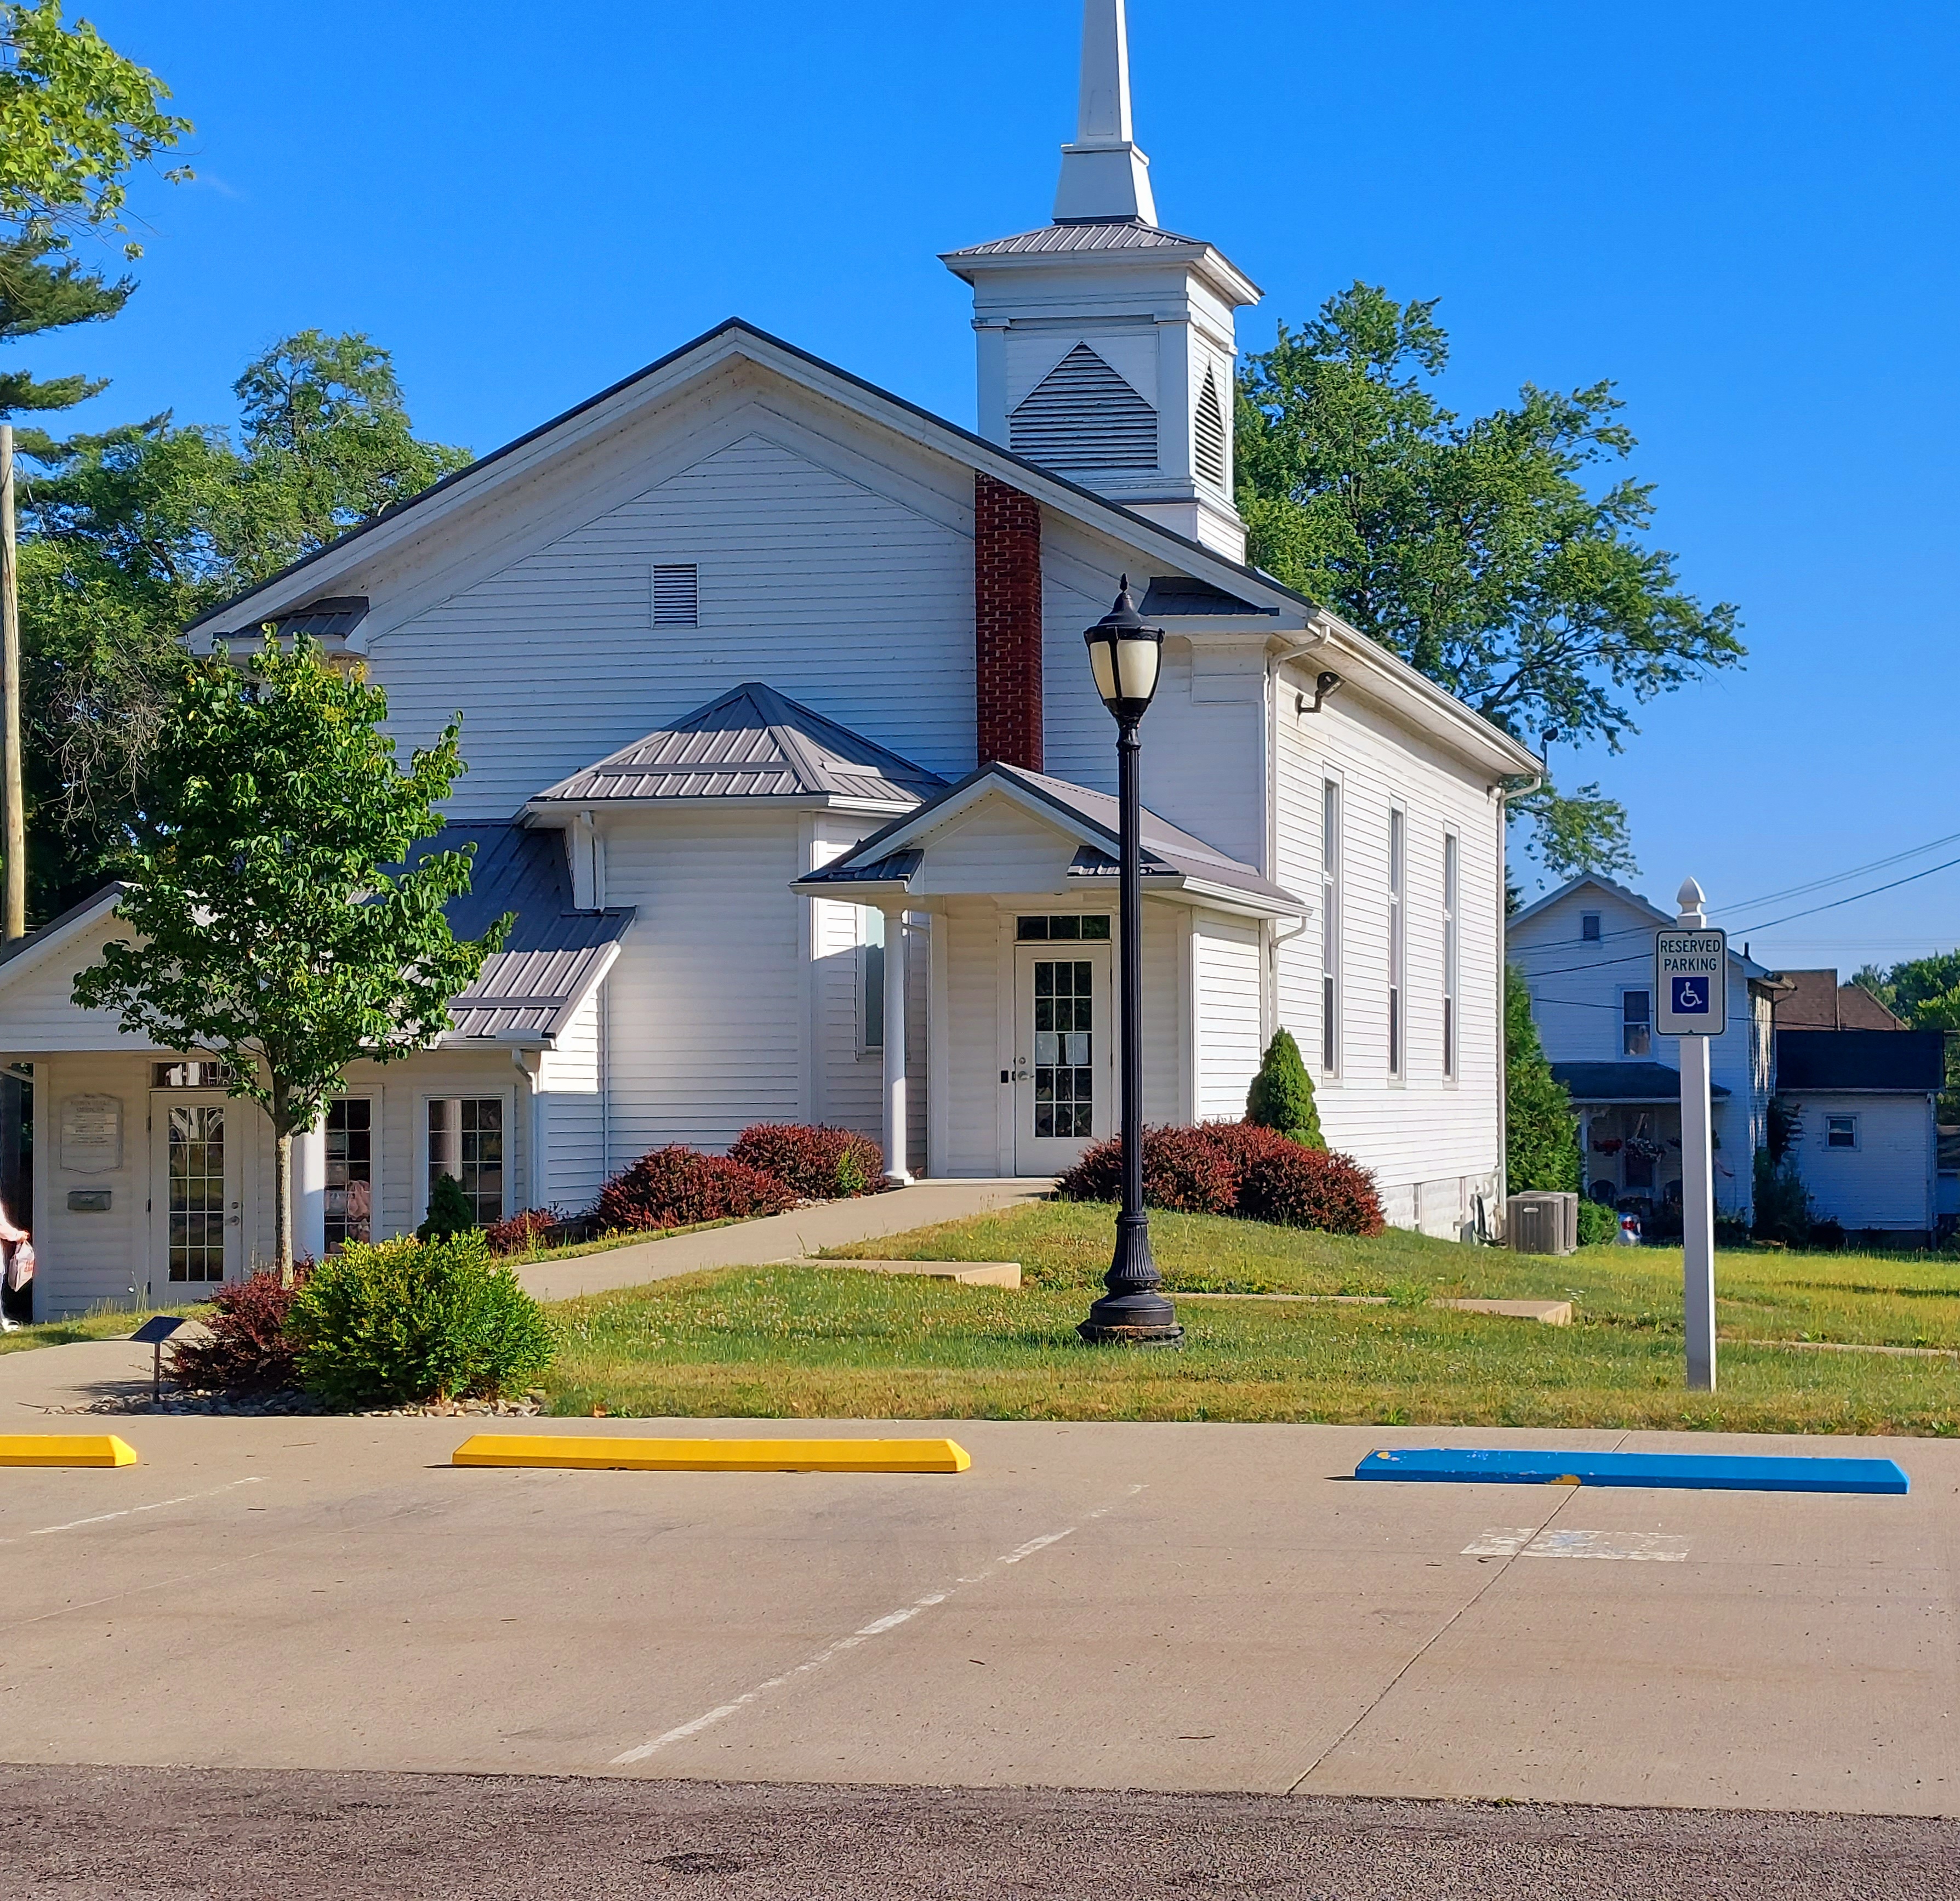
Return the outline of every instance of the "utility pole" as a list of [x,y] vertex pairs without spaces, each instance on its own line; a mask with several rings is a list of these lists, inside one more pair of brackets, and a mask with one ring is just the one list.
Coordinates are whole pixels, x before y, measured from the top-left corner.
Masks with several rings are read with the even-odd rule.
[[25,844],[21,737],[21,646],[18,606],[14,440],[12,425],[0,422],[0,851],[4,851],[5,912],[0,914],[0,937],[10,942],[25,935]]

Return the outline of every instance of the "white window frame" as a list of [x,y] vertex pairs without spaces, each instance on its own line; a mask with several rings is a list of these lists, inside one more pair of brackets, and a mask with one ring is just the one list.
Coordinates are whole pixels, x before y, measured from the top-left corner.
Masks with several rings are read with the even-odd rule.
[[[1861,1118],[1857,1113],[1841,1114],[1828,1114],[1824,1117],[1823,1145],[1827,1151],[1839,1153],[1855,1152],[1861,1148]],[[1847,1143],[1836,1143],[1831,1140],[1833,1124],[1849,1123],[1851,1140]]]
[[[1616,1056],[1623,1060],[1653,1060],[1655,1009],[1653,989],[1650,982],[1621,986],[1617,993],[1618,1014],[1616,1024]],[[1647,1014],[1644,1024],[1647,1032],[1647,1049],[1641,1052],[1632,1052],[1627,1048],[1628,1030],[1632,1026],[1626,1014],[1626,999],[1634,994],[1647,998]]]
[[1584,912],[1580,914],[1581,942],[1597,943],[1603,941],[1602,915],[1597,912]]
[[1461,1037],[1460,1008],[1460,960],[1461,845],[1458,834],[1446,829],[1443,841],[1443,1075],[1446,1083],[1456,1081]]
[[433,1101],[498,1099],[504,1104],[504,1130],[506,1145],[502,1208],[498,1218],[508,1218],[514,1211],[514,1195],[517,1172],[516,1143],[517,1128],[514,1087],[495,1085],[427,1089],[418,1095],[412,1154],[415,1170],[414,1202],[416,1226],[428,1216],[429,1191],[428,1105]]
[[[883,1043],[883,961],[886,950],[887,921],[881,908],[858,906],[856,1007],[857,1048],[859,1056],[882,1058]],[[878,1033],[875,1042],[871,1036],[872,1004],[876,995]]]
[[[383,1094],[380,1085],[340,1088],[325,1098],[321,1127],[323,1142],[325,1113],[337,1100],[364,1100],[371,1103],[370,1193],[371,1196],[370,1240],[382,1240],[386,1232],[382,1217],[385,1145]],[[424,1112],[423,1139],[426,1141],[426,1115]]]
[[1338,1078],[1342,1070],[1344,989],[1342,972],[1342,887],[1344,788],[1339,778],[1323,774],[1321,788],[1322,1003],[1321,1069],[1324,1075]]
[[1407,810],[1399,804],[1391,804],[1389,814],[1387,852],[1388,953],[1387,1075],[1393,1081],[1404,1080],[1408,1067],[1407,952],[1406,928],[1408,829]]

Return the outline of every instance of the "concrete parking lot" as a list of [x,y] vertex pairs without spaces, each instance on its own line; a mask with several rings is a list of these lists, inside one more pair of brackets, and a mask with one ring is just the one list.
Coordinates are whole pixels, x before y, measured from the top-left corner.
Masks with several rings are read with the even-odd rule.
[[[451,1469],[458,1420],[132,1419],[122,1426],[144,1462],[125,1470],[0,1472],[0,1758],[9,1762],[892,1785],[1489,1799],[1952,1817],[1960,1812],[1959,1444],[1787,1441],[1781,1450],[1892,1452],[1913,1478],[1908,1498],[1354,1484],[1345,1476],[1372,1446],[1438,1442],[1618,1446],[1625,1437],[1305,1427],[956,1423],[974,1466],[959,1476],[644,1474]],[[888,1432],[877,1425],[689,1421],[689,1432]],[[1713,1451],[1739,1441],[1644,1435],[1642,1442]],[[605,1421],[578,1431],[645,1432],[648,1422]]]

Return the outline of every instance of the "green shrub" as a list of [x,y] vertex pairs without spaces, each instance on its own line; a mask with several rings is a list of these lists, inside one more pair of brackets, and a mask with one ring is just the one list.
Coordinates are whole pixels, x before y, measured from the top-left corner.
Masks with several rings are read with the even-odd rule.
[[350,1243],[316,1268],[295,1296],[287,1322],[302,1383],[328,1405],[351,1409],[465,1397],[496,1397],[518,1389],[543,1371],[553,1355],[552,1337],[541,1312],[509,1269],[495,1266],[484,1236],[475,1231],[429,1243],[405,1237],[372,1244]]
[[1618,1212],[1613,1207],[1582,1197],[1578,1208],[1578,1234],[1581,1246],[1610,1243],[1618,1234],[1619,1218]]
[[1754,1164],[1754,1232],[1758,1239],[1777,1241],[1787,1246],[1803,1247],[1809,1241],[1811,1232],[1809,1197],[1793,1160],[1776,1162],[1766,1147],[1756,1150]]
[[1510,1194],[1535,1190],[1567,1191],[1583,1185],[1577,1122],[1567,1089],[1553,1075],[1532,1019],[1529,992],[1516,967],[1507,965],[1505,995],[1507,1121],[1507,1175]]
[[445,1240],[476,1228],[476,1215],[459,1180],[445,1171],[438,1175],[431,1187],[426,1218],[415,1231],[415,1239],[423,1242]]
[[1249,1123],[1275,1130],[1306,1146],[1322,1149],[1327,1147],[1321,1130],[1311,1077],[1292,1033],[1282,1027],[1274,1032],[1249,1091],[1246,1119]]

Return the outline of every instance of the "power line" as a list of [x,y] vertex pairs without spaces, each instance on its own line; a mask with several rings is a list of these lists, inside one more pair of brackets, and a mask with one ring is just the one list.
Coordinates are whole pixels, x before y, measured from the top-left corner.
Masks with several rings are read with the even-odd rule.
[[1720,907],[1725,912],[1749,908],[1806,894],[1870,872],[1887,868],[1931,851],[1960,842],[1958,832],[1873,861],[1809,882],[1745,900],[1732,901]]
[[1737,928],[1748,933],[1767,930],[1793,920],[1846,906],[1960,865],[1960,856],[1868,890],[1774,919]]

